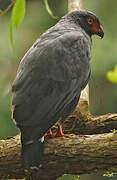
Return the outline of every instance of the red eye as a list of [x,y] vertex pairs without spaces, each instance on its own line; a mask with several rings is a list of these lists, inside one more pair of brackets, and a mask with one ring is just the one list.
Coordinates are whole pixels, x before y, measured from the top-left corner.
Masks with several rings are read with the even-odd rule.
[[88,24],[93,24],[94,20],[92,18],[88,18]]

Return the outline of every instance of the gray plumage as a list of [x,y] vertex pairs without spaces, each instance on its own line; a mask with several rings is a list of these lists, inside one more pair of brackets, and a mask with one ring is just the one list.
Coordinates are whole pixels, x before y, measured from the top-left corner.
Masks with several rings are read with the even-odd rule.
[[[22,156],[24,165],[29,166],[37,166],[41,164],[41,155],[37,155],[39,148],[31,153],[28,151],[32,151],[37,148],[37,140],[40,144],[41,137],[57,122],[59,118],[63,118],[69,115],[75,108],[78,102],[82,89],[87,85],[90,75],[91,44],[91,36],[94,32],[89,31],[89,25],[86,25],[85,19],[91,16],[95,17],[100,25],[98,18],[93,14],[87,11],[75,11],[65,16],[53,27],[48,30],[43,34],[40,37],[29,50],[24,57],[21,62],[19,66],[16,78],[13,83],[13,87],[12,88],[13,92],[12,105],[14,106],[13,115],[13,119],[15,119],[17,126],[20,128],[22,136],[21,138],[22,144]],[[36,142],[35,148],[33,146]]]

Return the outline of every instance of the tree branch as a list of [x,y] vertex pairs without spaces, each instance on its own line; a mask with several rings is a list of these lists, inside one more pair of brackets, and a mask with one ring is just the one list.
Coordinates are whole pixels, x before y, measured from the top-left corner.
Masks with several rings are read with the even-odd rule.
[[6,9],[2,10],[1,8],[0,11],[0,16],[1,16],[7,13],[10,8],[15,4],[16,0],[12,0],[11,2]]
[[76,10],[82,9],[82,1],[80,0],[68,0],[68,12],[70,12]]
[[[67,118],[64,124],[63,129],[65,133],[72,133],[85,135],[86,134],[98,134],[107,133],[111,131],[112,130],[117,129],[117,114],[111,114],[109,113],[104,115],[96,116],[91,115],[88,111],[85,111],[87,109],[85,107],[87,102],[85,101],[84,100],[84,105],[81,101],[81,99],[79,104],[81,105],[80,108],[82,107],[83,109],[84,110],[83,113],[79,110],[83,110],[77,107],[73,114]],[[84,111],[86,112],[84,114]]]
[[[30,176],[35,179],[39,179],[44,180],[48,179],[54,180],[59,177],[66,173],[71,174],[78,174],[93,173],[99,170],[110,170],[114,171],[117,167],[117,135],[115,130],[113,132],[106,134],[86,135],[68,135],[66,137],[58,138],[50,138],[45,140],[44,166],[44,167],[37,172],[33,171],[25,172],[21,166],[20,153],[20,137],[19,135],[10,139],[0,141],[0,179],[5,178],[3,179],[10,178],[16,178],[29,177]],[[77,110],[64,122],[64,128],[67,133],[73,133],[82,132],[82,134],[86,133],[90,134],[102,132],[106,132],[108,127],[109,132],[109,126],[111,130],[111,127],[117,128],[117,114],[109,114],[102,116],[95,117],[90,115],[84,116]],[[72,126],[73,122],[75,122],[75,126]],[[54,126],[54,131],[56,128]]]

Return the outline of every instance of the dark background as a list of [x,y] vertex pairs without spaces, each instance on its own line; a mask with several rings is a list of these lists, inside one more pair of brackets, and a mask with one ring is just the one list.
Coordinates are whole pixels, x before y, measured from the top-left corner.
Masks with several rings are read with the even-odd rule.
[[[0,139],[16,135],[18,131],[11,119],[11,86],[17,70],[18,65],[23,56],[29,48],[40,35],[47,29],[55,24],[59,19],[56,20],[51,18],[48,14],[46,10],[42,0],[27,0],[26,15],[23,22],[18,29],[14,29],[14,41],[15,47],[13,52],[10,45],[9,34],[9,26],[11,11],[6,14],[0,18]],[[90,81],[90,110],[92,114],[95,114],[116,113],[117,103],[117,84],[113,84],[107,80],[106,74],[110,70],[114,68],[115,64],[117,64],[117,1],[107,0],[100,0],[96,1],[92,0],[83,0],[83,6],[84,8],[93,12],[101,19],[105,33],[104,39],[102,40],[97,37],[93,37],[92,67],[92,73]],[[49,0],[50,6],[54,14],[60,18],[62,16],[67,13],[67,0]],[[84,175],[86,176],[81,176],[81,180],[98,180],[109,179],[106,177],[102,177],[102,175],[95,176],[91,175],[89,176]],[[0,0],[0,8],[6,8],[9,2],[8,0]],[[65,176],[63,180],[72,180],[74,176]]]

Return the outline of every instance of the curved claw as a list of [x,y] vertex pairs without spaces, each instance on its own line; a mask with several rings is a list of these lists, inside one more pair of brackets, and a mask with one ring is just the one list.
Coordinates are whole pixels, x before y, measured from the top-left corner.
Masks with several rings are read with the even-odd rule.
[[64,135],[62,128],[62,126],[59,122],[58,127],[58,129],[56,133],[54,134],[50,128],[49,131],[46,133],[45,133],[44,137],[48,136],[48,135],[53,138],[56,137],[63,137],[67,135],[65,133]]

